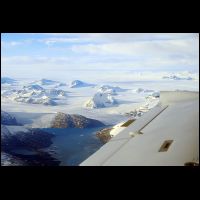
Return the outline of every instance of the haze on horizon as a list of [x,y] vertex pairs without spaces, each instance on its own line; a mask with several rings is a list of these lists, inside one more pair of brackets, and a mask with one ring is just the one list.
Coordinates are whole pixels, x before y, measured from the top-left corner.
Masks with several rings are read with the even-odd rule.
[[106,33],[3,33],[1,36],[1,70],[2,76],[6,76],[14,78],[48,78],[64,80],[69,78],[76,79],[92,80],[105,79],[119,80],[119,78],[127,80],[132,79],[131,72],[150,72],[154,74],[165,71],[170,71],[174,72],[185,71],[199,73],[199,35],[195,33]]

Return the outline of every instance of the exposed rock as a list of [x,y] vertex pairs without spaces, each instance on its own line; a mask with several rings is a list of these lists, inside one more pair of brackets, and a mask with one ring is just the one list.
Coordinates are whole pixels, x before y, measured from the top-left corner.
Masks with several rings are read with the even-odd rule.
[[108,142],[112,137],[110,134],[110,133],[113,128],[105,128],[101,130],[96,133],[96,135],[104,144]]
[[72,115],[59,112],[55,117],[52,122],[51,125],[52,128],[86,128],[99,127],[104,125],[103,123],[97,120],[93,119],[87,118],[81,115],[77,115],[73,114]]

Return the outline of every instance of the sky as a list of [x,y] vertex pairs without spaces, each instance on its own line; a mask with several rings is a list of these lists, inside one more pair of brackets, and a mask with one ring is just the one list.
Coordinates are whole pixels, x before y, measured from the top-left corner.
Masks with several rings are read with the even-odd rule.
[[2,76],[17,77],[21,78],[25,77],[42,78],[72,78],[93,79],[104,76],[109,77],[112,75],[116,79],[122,74],[129,76],[134,72],[144,72],[148,71],[153,73],[163,71],[182,71],[199,72],[199,34],[195,33],[107,33],[20,33],[3,33],[1,36],[1,70]]

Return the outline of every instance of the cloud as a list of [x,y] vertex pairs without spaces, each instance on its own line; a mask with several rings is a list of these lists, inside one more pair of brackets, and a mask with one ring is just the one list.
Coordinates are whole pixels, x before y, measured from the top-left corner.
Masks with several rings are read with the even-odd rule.
[[[31,73],[38,73],[41,71],[48,74],[53,73],[68,74],[69,71],[90,70],[98,71],[109,70],[113,73],[117,71],[120,72],[124,70],[136,70],[140,71],[149,70],[155,70],[159,71],[166,70],[198,70],[199,62],[199,38],[198,34],[161,34],[157,33],[153,34],[139,33],[117,33],[119,34],[111,33],[79,33],[73,34],[69,33],[65,34],[54,33],[50,34],[32,34],[25,37],[27,38],[21,37],[19,41],[15,41],[12,36],[9,40],[2,40],[2,46],[11,47],[18,47],[16,48],[10,48],[1,55],[1,64],[4,71],[13,70],[21,73],[24,71],[28,72],[32,68]],[[19,45],[23,45],[23,48],[18,48]]]
[[10,47],[18,46],[23,44],[23,42],[13,41],[7,42],[3,41],[2,40],[1,45],[3,48]]
[[126,43],[142,41],[157,41],[168,40],[185,39],[192,38],[196,36],[195,34],[185,33],[171,33],[173,34],[165,33],[45,33],[39,35],[46,36],[48,37],[38,40],[48,45],[51,45],[59,43],[89,43],[93,44],[99,43],[103,44],[121,42]]
[[36,41],[32,39],[25,39],[27,40],[13,41],[3,41],[5,40],[1,41],[1,47],[5,48],[9,48],[9,49],[20,46],[29,45],[30,45],[34,42]]
[[87,37],[91,39],[91,40],[93,39],[106,42],[125,42],[144,41],[156,41],[167,40],[186,39],[191,38],[198,37],[198,34],[192,33],[81,33],[79,34],[75,34],[76,37],[81,37],[79,38]]
[[159,55],[163,55],[176,53],[176,54],[180,53],[189,54],[193,53],[197,53],[198,48],[198,44],[196,40],[192,39],[189,39],[185,40],[170,40],[159,42],[161,41],[141,41],[125,43],[121,42],[115,42],[107,44],[99,44],[77,45],[73,45],[72,47],[72,51],[76,52],[80,52],[92,54],[105,55],[109,54],[128,55]]
[[69,62],[69,58],[65,57],[54,57],[36,56],[3,56],[1,57],[2,65],[9,66],[26,65],[26,66],[33,65],[38,65],[38,63],[41,67],[41,65],[56,64],[60,64]]
[[63,37],[65,38],[61,37],[54,37],[50,38],[47,38],[38,40],[38,41],[43,43],[47,45],[52,45],[57,43],[64,44],[62,43],[68,44],[72,44],[77,43],[82,44],[80,43],[90,42],[90,39],[88,38],[67,38]]

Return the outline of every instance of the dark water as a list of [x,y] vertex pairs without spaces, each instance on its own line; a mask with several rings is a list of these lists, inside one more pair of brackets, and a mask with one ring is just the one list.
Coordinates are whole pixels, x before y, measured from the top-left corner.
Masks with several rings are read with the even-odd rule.
[[52,133],[56,136],[52,138],[52,140],[53,144],[47,149],[54,151],[52,152],[55,152],[54,157],[60,161],[61,161],[60,165],[65,166],[69,166],[78,165],[92,154],[98,150],[103,144],[96,136],[96,132],[101,129],[105,128],[107,126],[102,126],[104,127],[92,128],[87,128],[83,129],[75,128],[53,128],[41,129],[47,132]]

